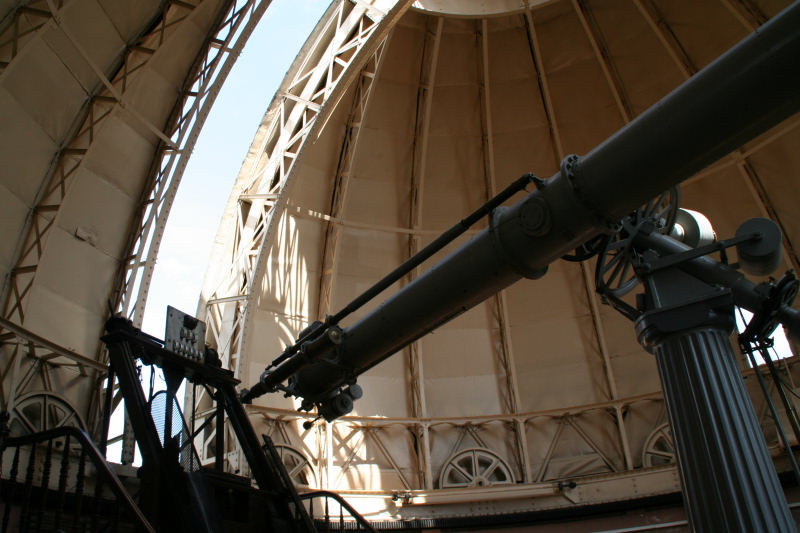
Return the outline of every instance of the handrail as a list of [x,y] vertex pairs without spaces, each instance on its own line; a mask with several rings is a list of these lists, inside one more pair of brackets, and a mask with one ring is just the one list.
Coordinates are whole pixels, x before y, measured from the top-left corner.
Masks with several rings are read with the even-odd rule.
[[326,497],[334,499],[339,505],[347,510],[355,520],[357,524],[369,532],[373,533],[377,533],[374,527],[353,507],[341,496],[337,493],[325,490],[317,490],[299,494],[299,500],[311,500],[315,498]]
[[123,503],[126,508],[137,521],[139,526],[149,533],[155,533],[155,531],[141,511],[132,499],[117,477],[111,469],[105,459],[88,434],[79,428],[67,426],[18,437],[9,437],[5,439],[4,447],[18,447],[36,444],[61,437],[69,436],[80,442],[96,468],[99,475],[103,476],[113,492]]

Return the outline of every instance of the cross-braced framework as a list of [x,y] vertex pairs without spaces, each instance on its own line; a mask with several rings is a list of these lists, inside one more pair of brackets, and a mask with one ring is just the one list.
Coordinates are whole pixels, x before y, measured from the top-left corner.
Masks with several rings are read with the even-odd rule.
[[[675,467],[675,457],[666,423],[666,414],[661,393],[643,395],[593,404],[545,411],[469,417],[383,418],[348,416],[329,424],[319,423],[303,430],[300,423],[314,416],[276,408],[253,406],[251,412],[260,416],[267,433],[276,443],[293,449],[292,464],[310,471],[305,479],[319,480],[317,488],[345,491],[367,484],[381,487],[383,492],[399,492],[412,499],[436,489],[458,487],[477,491],[510,483],[525,486],[548,486],[551,490],[540,492],[544,496],[560,493],[568,480],[600,475],[609,479],[647,477],[653,468]],[[764,400],[759,395],[753,369],[748,369],[742,375],[753,392],[757,414],[770,448],[777,454],[782,453],[775,423]],[[479,476],[479,471],[449,477],[445,488],[441,483],[443,475],[463,468],[464,457],[495,457],[509,472],[511,479],[488,475],[488,466],[482,470],[487,476]],[[786,386],[795,391],[800,358],[780,359],[781,378]],[[665,484],[640,484],[639,496],[677,490],[677,477]],[[615,425],[619,414],[641,430],[621,441]],[[516,449],[515,438],[519,427],[523,429],[529,452],[522,463]],[[431,454],[424,454],[418,435],[421,425],[431,434]],[[433,473],[436,484],[428,487],[426,471]],[[774,402],[778,394],[773,386],[770,392]],[[566,505],[570,494],[563,493]]]
[[[166,5],[159,18],[147,26],[153,29],[137,38],[133,45],[127,47],[112,68],[110,74],[103,73],[91,60],[87,58],[98,77],[96,88],[84,104],[76,119],[70,135],[54,158],[45,178],[45,185],[38,196],[18,246],[17,260],[10,273],[4,296],[3,317],[21,324],[25,322],[24,303],[33,286],[46,239],[54,223],[72,178],[81,165],[84,156],[95,139],[97,130],[116,105],[122,104],[130,78],[145,65],[169,34],[175,31],[194,6],[181,2]],[[129,109],[130,113],[136,115],[147,127],[164,135],[133,109]],[[55,5],[47,2],[49,16],[60,21]],[[68,37],[72,34],[63,22],[58,22]],[[73,39],[73,43],[77,48],[82,49]],[[26,12],[20,7],[17,12]],[[35,28],[40,30],[43,24]]]
[[[167,218],[189,158],[207,117],[226,78],[271,0],[234,0],[223,12],[193,68],[194,74],[185,82],[183,92],[172,113],[172,138],[159,144],[158,153],[154,161],[153,177],[147,200],[141,204],[138,222],[132,229],[126,258],[119,271],[117,289],[113,298],[117,313],[128,317],[139,327],[143,319],[146,302],[160,244],[165,229]],[[124,461],[133,461],[132,432],[127,422],[123,438]],[[99,391],[94,404],[100,406]]]
[[[334,195],[331,222],[335,220],[335,204],[343,201],[349,166],[354,154],[347,147],[354,147],[368,102],[372,83],[380,66],[385,44],[383,38],[391,25],[409,6],[411,2],[377,2],[372,5],[344,0],[331,8],[326,16],[326,23],[309,40],[304,49],[305,53],[293,66],[287,83],[281,87],[256,138],[249,167],[240,176],[226,214],[227,222],[235,225],[229,234],[235,234],[232,256],[228,270],[216,279],[207,280],[205,317],[211,343],[217,347],[224,365],[238,375],[242,366],[242,342],[247,313],[254,300],[254,282],[264,270],[271,237],[286,205],[297,154],[309,137],[314,138],[353,79],[357,76],[355,99],[348,122],[347,139],[340,158],[336,191]],[[332,223],[326,239],[325,256],[331,272],[334,267],[338,226]],[[225,451],[230,462],[237,462],[234,453]],[[324,275],[320,286],[324,295],[327,287]],[[198,405],[204,405],[205,391],[201,391]],[[327,300],[321,299],[320,312],[325,312]],[[211,449],[205,446],[202,453]]]
[[[96,372],[105,372],[107,366],[55,343],[5,319],[0,319],[0,360],[4,361],[0,369],[0,399],[2,399],[2,410],[7,411],[13,415],[24,400],[32,395],[43,397],[57,395],[70,410],[77,415],[75,419],[79,421],[80,417],[64,396],[63,382],[58,379],[60,375],[66,374],[72,377],[86,378]],[[42,425],[38,427],[27,427],[30,432],[46,428]]]
[[[363,115],[385,47],[385,38],[390,27],[409,7],[411,2],[378,1],[370,3],[342,0],[330,8],[321,27],[312,35],[272,104],[258,133],[247,162],[235,186],[220,232],[232,236],[233,248],[225,261],[228,270],[206,281],[204,319],[208,323],[209,342],[216,346],[224,365],[238,376],[244,365],[243,339],[248,320],[248,310],[253,308],[257,292],[257,283],[263,276],[276,227],[286,208],[298,155],[308,139],[314,139],[348,88],[354,83],[358,87],[346,137],[355,142],[360,126],[359,117]],[[339,182],[346,181],[348,165],[353,156],[345,147],[340,157]],[[326,253],[332,266],[335,243]],[[337,229],[333,229],[327,242],[335,242]],[[202,405],[206,393],[202,392],[197,404]],[[214,257],[212,263],[223,259]]]
[[214,30],[198,60],[174,110],[170,128],[171,136],[160,144],[149,195],[143,203],[138,223],[131,233],[132,240],[126,260],[120,272],[120,284],[114,299],[116,310],[131,319],[137,327],[141,323],[160,242],[166,225],[166,220],[191,153],[206,119],[227,76],[271,0],[237,0],[230,3]]
[[[132,319],[137,326],[141,323],[156,257],[168,215],[184,170],[206,118],[223,83],[256,25],[272,0],[236,0],[223,3],[211,31],[195,60],[164,128],[153,125],[133,108],[126,99],[126,90],[136,75],[187,19],[197,5],[180,0],[171,0],[164,4],[158,16],[147,25],[148,31],[127,47],[108,76],[93,67],[100,81],[96,90],[84,105],[70,138],[54,159],[48,174],[48,184],[38,198],[19,248],[19,257],[11,274],[5,298],[2,329],[11,332],[5,323],[25,324],[24,302],[34,284],[37,270],[47,236],[54,223],[69,186],[104,121],[116,111],[131,114],[160,140],[142,196],[136,221],[130,231],[125,254],[110,296],[114,312]],[[9,45],[12,60],[24,42],[13,27],[30,23],[30,5],[15,11],[12,27],[5,30],[4,35],[10,32],[14,39]],[[91,378],[92,411],[83,415],[95,423],[101,387],[95,385],[104,373],[88,372],[82,367],[79,375]],[[89,369],[105,371],[105,356],[99,347],[94,359],[80,354],[83,360],[93,361]],[[54,2],[42,3],[53,11],[47,11],[69,38],[73,34],[60,18]],[[6,386],[3,397],[4,404],[13,403],[14,390]],[[36,10],[33,15],[43,18],[45,11]],[[37,365],[35,356],[28,364]],[[28,34],[39,27],[30,26]]]
[[0,75],[29,41],[52,17],[52,8],[61,9],[66,2],[62,0],[34,0],[27,2],[21,2],[7,13],[4,18],[0,19]]
[[[144,26],[149,29],[127,46],[106,74],[95,65],[75,39],[73,33],[59,15],[67,2],[47,1],[38,9],[35,2],[18,8],[8,16],[13,20],[10,28],[6,28],[4,36],[10,31],[14,38],[11,44],[11,61],[28,39],[20,41],[20,33],[15,28],[28,23],[26,35],[29,39],[51,19],[55,22],[92,67],[98,79],[95,91],[91,93],[78,114],[70,133],[51,163],[34,207],[31,211],[17,248],[18,252],[14,267],[10,272],[3,299],[2,329],[5,335],[16,335],[14,328],[25,323],[24,302],[33,287],[47,237],[54,224],[69,187],[104,120],[111,115],[115,106],[125,107],[125,93],[130,81],[147,63],[159,47],[186,20],[194,5],[181,1],[165,3],[159,13]],[[72,354],[81,361],[78,376],[91,378],[89,389],[93,389],[97,374],[105,370],[105,364],[83,354]],[[54,369],[52,362],[42,363],[35,350],[28,350],[26,358],[12,358],[18,368],[16,372],[29,373],[31,368]],[[3,397],[3,405],[12,405],[16,395],[23,391],[16,387],[5,386]],[[167,137],[133,109],[127,106],[126,110],[151,131],[156,130],[163,138]],[[36,17],[47,20],[37,25],[30,25],[32,8]],[[3,380],[9,380],[12,374],[4,373]],[[65,365],[58,364],[58,368],[64,369]]]

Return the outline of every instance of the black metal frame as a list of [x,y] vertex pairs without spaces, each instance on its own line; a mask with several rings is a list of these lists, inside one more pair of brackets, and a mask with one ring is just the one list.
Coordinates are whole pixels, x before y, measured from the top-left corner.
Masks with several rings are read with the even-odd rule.
[[[173,397],[181,380],[185,378],[195,385],[203,385],[216,389],[217,410],[216,415],[218,444],[224,442],[224,420],[225,414],[237,438],[260,490],[268,496],[268,513],[279,527],[301,532],[315,532],[314,527],[280,461],[271,460],[265,455],[235,390],[238,382],[231,371],[220,368],[215,352],[207,350],[205,361],[198,361],[180,356],[164,348],[162,341],[143,333],[125,319],[114,317],[105,325],[107,333],[102,339],[108,347],[111,368],[117,376],[128,414],[143,458],[142,483],[147,486],[142,504],[144,513],[163,528],[188,528],[211,532],[221,530],[218,518],[214,516],[211,503],[200,498],[208,491],[197,485],[202,482],[195,477],[189,480],[178,464],[177,447],[170,442],[169,431],[165,429],[163,447],[141,386],[135,366],[136,359],[159,366],[164,372],[168,386],[168,400]],[[216,469],[222,471],[221,453],[217,453]],[[168,420],[166,428],[171,427]]]

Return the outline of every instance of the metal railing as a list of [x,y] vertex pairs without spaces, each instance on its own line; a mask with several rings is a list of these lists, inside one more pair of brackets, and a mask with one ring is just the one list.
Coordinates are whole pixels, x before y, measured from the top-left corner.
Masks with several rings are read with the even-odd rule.
[[25,436],[0,438],[0,499],[2,506],[0,513],[0,532],[73,531],[85,532],[130,530],[152,533],[155,532],[89,436],[79,428],[65,426]]
[[[308,503],[308,514],[320,533],[335,531],[365,531],[373,533],[377,533],[374,527],[338,493],[322,490],[299,494],[299,499]],[[334,514],[337,509],[331,510],[329,500],[334,500],[338,509],[338,514]],[[315,506],[315,501],[319,501],[319,507]]]

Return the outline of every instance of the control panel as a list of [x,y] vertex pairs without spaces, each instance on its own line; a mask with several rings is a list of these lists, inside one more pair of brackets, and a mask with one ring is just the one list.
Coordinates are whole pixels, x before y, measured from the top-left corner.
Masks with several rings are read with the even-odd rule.
[[204,362],[205,356],[205,342],[206,324],[196,318],[168,305],[167,312],[166,329],[164,343],[166,349],[178,355],[200,362]]

